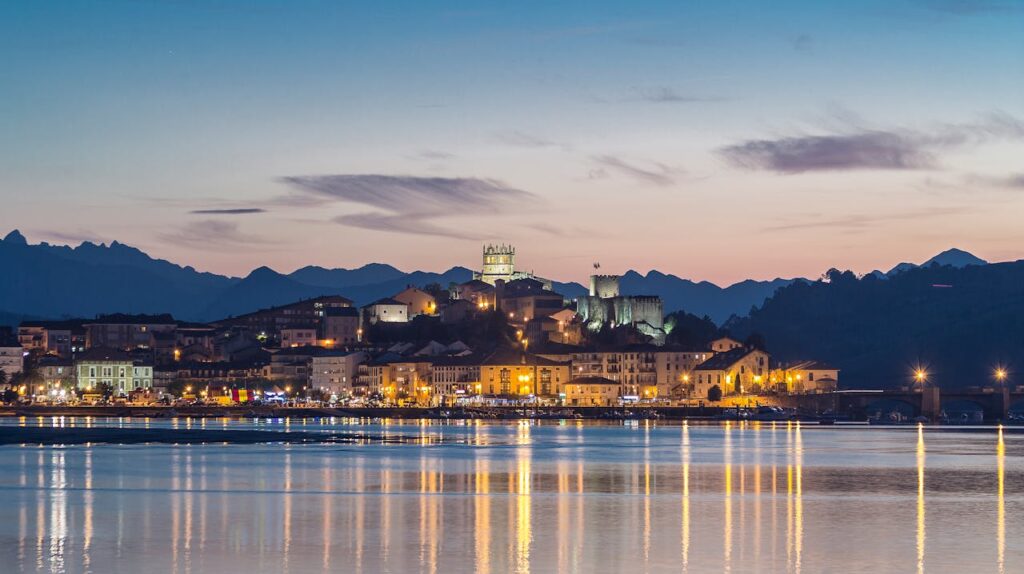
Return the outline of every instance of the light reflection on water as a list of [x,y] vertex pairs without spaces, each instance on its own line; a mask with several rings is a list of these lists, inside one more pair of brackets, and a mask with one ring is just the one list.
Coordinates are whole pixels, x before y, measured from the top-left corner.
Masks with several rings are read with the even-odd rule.
[[417,437],[420,444],[135,446],[0,447],[0,572],[408,572],[738,572],[761,571],[790,572],[1021,572],[1024,498],[1024,436],[1002,430],[825,428],[788,423],[732,423],[716,426],[631,423],[626,425],[438,422],[274,421],[100,419],[16,420],[0,424],[188,428],[332,429],[341,424],[355,431]]

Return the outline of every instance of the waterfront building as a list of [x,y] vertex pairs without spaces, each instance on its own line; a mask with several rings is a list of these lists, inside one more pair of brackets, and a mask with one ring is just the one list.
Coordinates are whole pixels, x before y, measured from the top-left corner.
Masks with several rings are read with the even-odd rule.
[[47,389],[57,389],[73,385],[75,381],[75,377],[74,364],[72,360],[53,355],[48,355],[40,358],[37,364],[37,371]]
[[458,399],[479,396],[482,391],[480,380],[480,357],[467,355],[463,356],[436,357],[431,359],[430,383],[436,396],[442,401],[448,404],[452,404]]
[[771,390],[786,393],[818,393],[835,391],[838,385],[839,369],[820,361],[807,360],[795,362],[772,370],[769,376]]
[[75,365],[76,384],[79,389],[87,391],[94,390],[100,384],[110,385],[115,395],[125,395],[131,391],[149,389],[153,388],[153,366],[142,361],[133,360],[132,356],[123,350],[106,347],[93,347],[77,355]]
[[558,362],[535,355],[512,349],[503,349],[494,352],[482,361],[480,368],[481,389],[484,394],[503,397],[523,399],[531,397],[538,397],[556,402],[562,392],[562,385],[570,380],[571,362]]
[[343,397],[352,395],[353,386],[358,370],[358,365],[366,360],[366,354],[362,352],[350,352],[324,349],[309,356],[309,388],[321,390],[335,397]]
[[564,405],[585,407],[594,406],[616,406],[619,401],[620,384],[616,381],[607,378],[595,376],[586,376],[573,379],[564,385]]
[[693,397],[698,398],[706,398],[711,387],[718,386],[723,395],[757,393],[763,389],[768,380],[770,356],[765,352],[757,349],[741,347],[722,353],[718,353],[698,366],[693,373],[694,385]]
[[25,351],[17,339],[11,334],[0,331],[0,371],[4,372],[8,381],[15,375],[23,371],[24,365],[24,357]]

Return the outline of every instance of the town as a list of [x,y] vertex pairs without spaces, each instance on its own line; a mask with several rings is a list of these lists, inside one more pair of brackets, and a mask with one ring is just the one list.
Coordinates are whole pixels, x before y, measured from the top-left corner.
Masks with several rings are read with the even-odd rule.
[[813,360],[776,365],[755,336],[744,342],[708,327],[711,339],[695,341],[693,334],[672,333],[681,328],[665,321],[659,297],[621,295],[617,275],[591,275],[589,295],[570,300],[553,290],[553,282],[516,269],[514,247],[503,245],[484,246],[481,270],[463,284],[414,286],[359,308],[341,294],[331,294],[203,324],[178,321],[169,315],[110,314],[90,319],[24,322],[0,339],[0,384],[7,402],[77,405],[114,404],[185,404],[214,405],[264,404],[420,407],[457,406],[651,406],[750,405],[753,398],[783,394],[822,393],[837,390],[838,370]]

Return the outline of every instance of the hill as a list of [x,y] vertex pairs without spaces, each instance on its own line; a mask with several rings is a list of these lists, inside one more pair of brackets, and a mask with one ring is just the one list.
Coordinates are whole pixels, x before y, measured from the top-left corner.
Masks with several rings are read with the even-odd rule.
[[850,272],[831,271],[824,281],[794,283],[780,290],[746,318],[731,320],[726,327],[741,338],[755,332],[763,335],[774,358],[785,360],[816,358],[840,367],[842,385],[860,388],[892,388],[909,382],[909,373],[917,364],[925,367],[932,382],[946,388],[991,384],[995,365],[1024,368],[1024,261],[1017,262],[957,267],[937,264],[907,269],[884,280],[871,273],[859,279]]

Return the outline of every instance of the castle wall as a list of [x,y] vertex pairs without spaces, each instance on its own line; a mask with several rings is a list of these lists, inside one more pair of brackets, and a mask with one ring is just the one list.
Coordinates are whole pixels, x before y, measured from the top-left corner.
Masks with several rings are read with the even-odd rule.
[[620,297],[620,278],[616,275],[592,275],[590,278],[590,296],[605,299]]

